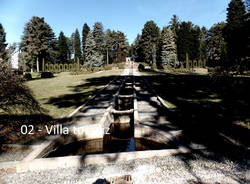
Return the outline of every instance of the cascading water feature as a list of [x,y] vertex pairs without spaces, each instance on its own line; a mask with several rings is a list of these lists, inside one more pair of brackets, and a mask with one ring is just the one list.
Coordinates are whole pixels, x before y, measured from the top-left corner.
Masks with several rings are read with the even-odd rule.
[[134,108],[133,104],[134,100],[133,77],[134,76],[127,76],[118,94],[118,96],[115,101],[114,109],[112,112],[112,116],[113,114],[114,121],[111,125],[110,130],[110,135],[109,142],[108,140],[104,146],[105,147],[112,148],[113,146],[122,148],[123,149],[118,151],[134,151],[135,149],[135,145],[133,135],[134,137]]
[[105,131],[103,137],[98,139],[90,139],[78,140],[65,145],[58,146],[55,150],[49,153],[48,157],[66,156],[73,155],[104,153],[126,152],[131,151],[154,150],[176,148],[164,135],[155,130],[137,123],[135,126],[135,107],[134,106],[136,98],[135,83],[135,78],[130,70],[130,75],[125,76],[117,92],[114,96],[113,104],[108,112],[109,119],[104,126]]

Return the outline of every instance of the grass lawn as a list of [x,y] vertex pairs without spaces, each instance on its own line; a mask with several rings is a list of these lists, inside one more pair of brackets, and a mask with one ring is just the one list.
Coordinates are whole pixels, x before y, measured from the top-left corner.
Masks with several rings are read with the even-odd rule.
[[[120,70],[111,70],[100,72],[78,75],[72,75],[68,72],[58,73],[54,78],[46,79],[36,78],[33,80],[26,82],[26,85],[30,88],[33,93],[34,98],[38,101],[45,112],[42,114],[0,114],[0,155],[1,157],[1,152],[8,152],[8,148],[6,151],[1,145],[4,144],[29,144],[40,140],[44,140],[48,135],[44,128],[45,125],[60,124],[65,124],[68,120],[67,118],[61,119],[56,119],[58,118],[69,115],[74,109],[83,104],[85,100],[89,98],[89,96],[94,94],[97,90],[101,88],[107,84],[116,76],[120,75],[123,70]],[[33,125],[35,130],[34,131],[35,133],[31,135],[27,134],[21,134],[20,130],[22,125]],[[36,131],[43,128],[43,132]]]
[[[123,70],[110,70],[106,71],[93,73],[77,75],[73,75],[68,72],[58,73],[54,78],[46,79],[37,79],[26,82],[26,84],[32,91],[35,98],[47,112],[46,114],[50,115],[54,118],[58,118],[69,115],[73,110],[79,106],[84,103],[84,101],[98,89],[102,88],[104,86],[116,75],[120,75]],[[107,79],[105,80],[97,80],[99,79]]]
[[211,77],[207,75],[189,74],[181,74],[151,71],[143,72],[144,78],[148,80],[157,92],[166,102],[170,107],[172,111],[176,116],[173,116],[171,121],[179,125],[193,142],[204,144],[209,147],[215,146],[220,140],[225,139],[229,142],[233,142],[245,145],[250,151],[250,77],[229,77],[223,76]]

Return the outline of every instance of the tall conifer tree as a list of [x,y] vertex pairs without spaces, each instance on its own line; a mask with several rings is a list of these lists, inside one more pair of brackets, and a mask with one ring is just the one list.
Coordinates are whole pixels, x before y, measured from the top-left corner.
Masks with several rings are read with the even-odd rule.
[[59,62],[64,64],[65,63],[69,62],[68,61],[68,53],[69,47],[68,49],[67,39],[64,34],[63,32],[60,32],[58,40],[58,45],[59,57],[58,55],[59,59]]
[[227,43],[228,57],[229,61],[229,65],[232,66],[235,64],[240,62],[241,58],[244,54],[244,50],[242,47],[242,43],[244,43],[246,38],[243,29],[244,31],[244,18],[246,14],[246,8],[243,1],[241,0],[231,0],[231,1],[228,6],[227,11],[227,23],[225,29],[225,39]]
[[84,63],[85,57],[85,44],[87,36],[90,30],[90,27],[86,24],[88,23],[85,23],[82,30],[82,47],[83,61]]
[[168,27],[164,27],[162,32],[161,35],[161,58],[162,64],[166,65],[173,66],[176,64],[177,64],[177,60],[176,47],[174,35],[173,31]]
[[100,54],[104,54],[104,37],[103,26],[101,22],[96,22],[94,25],[93,34],[92,32],[94,40],[96,44],[96,48],[99,53]]
[[91,31],[89,31],[89,32],[86,39],[85,50],[86,58],[85,63],[84,63],[86,67],[92,70],[94,66],[95,67],[99,67],[103,65],[103,56],[98,50],[98,48],[94,39],[93,35]]
[[[37,59],[36,60],[36,64],[37,72],[41,71],[40,70],[41,60],[46,57],[49,53],[49,50],[53,48],[52,47],[54,40],[54,33],[51,28],[44,20],[44,18],[40,18],[40,17],[35,16],[25,25],[24,32],[22,38],[21,46],[26,53],[27,51],[29,59],[33,62],[33,58]],[[33,64],[34,63],[30,64],[33,65]]]
[[81,60],[82,56],[81,48],[81,44],[80,35],[78,29],[76,29],[74,36],[74,49],[75,59],[77,59]]
[[153,63],[153,59],[156,54],[156,47],[158,44],[159,39],[160,31],[159,27],[152,21],[147,21],[149,22],[146,22],[142,31],[142,33],[140,41],[141,49],[142,47],[142,53],[141,51],[143,61],[148,62],[146,63],[152,64],[156,64],[154,63]]

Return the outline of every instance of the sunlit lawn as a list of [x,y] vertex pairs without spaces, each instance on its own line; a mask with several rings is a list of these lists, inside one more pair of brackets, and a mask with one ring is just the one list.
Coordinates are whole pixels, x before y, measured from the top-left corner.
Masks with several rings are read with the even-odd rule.
[[[77,101],[78,106],[82,103],[91,95],[98,89],[102,88],[104,86],[109,83],[109,81],[105,81],[101,83],[92,85],[88,84],[86,88],[79,88],[79,86],[82,86],[88,83],[93,78],[100,78],[112,76],[121,74],[122,70],[110,70],[106,71],[93,73],[77,75],[73,75],[68,72],[64,72],[57,74],[54,78],[46,79],[37,79],[26,82],[27,86],[31,89],[35,98],[47,112],[49,115],[55,118],[60,118],[60,117],[69,115],[77,107],[76,105],[61,107],[50,102],[51,99],[60,99],[61,96],[62,99],[67,95],[71,95],[74,97],[79,97],[79,99],[73,98],[75,99],[68,99],[68,101]],[[86,94],[82,98],[81,97],[82,94]]]

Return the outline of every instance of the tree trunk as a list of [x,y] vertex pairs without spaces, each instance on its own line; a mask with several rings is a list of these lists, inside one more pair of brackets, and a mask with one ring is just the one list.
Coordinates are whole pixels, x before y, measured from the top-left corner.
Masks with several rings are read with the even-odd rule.
[[107,51],[107,66],[109,63],[109,59],[108,48]]
[[39,73],[39,59],[37,55],[36,60],[37,73],[38,71]]

